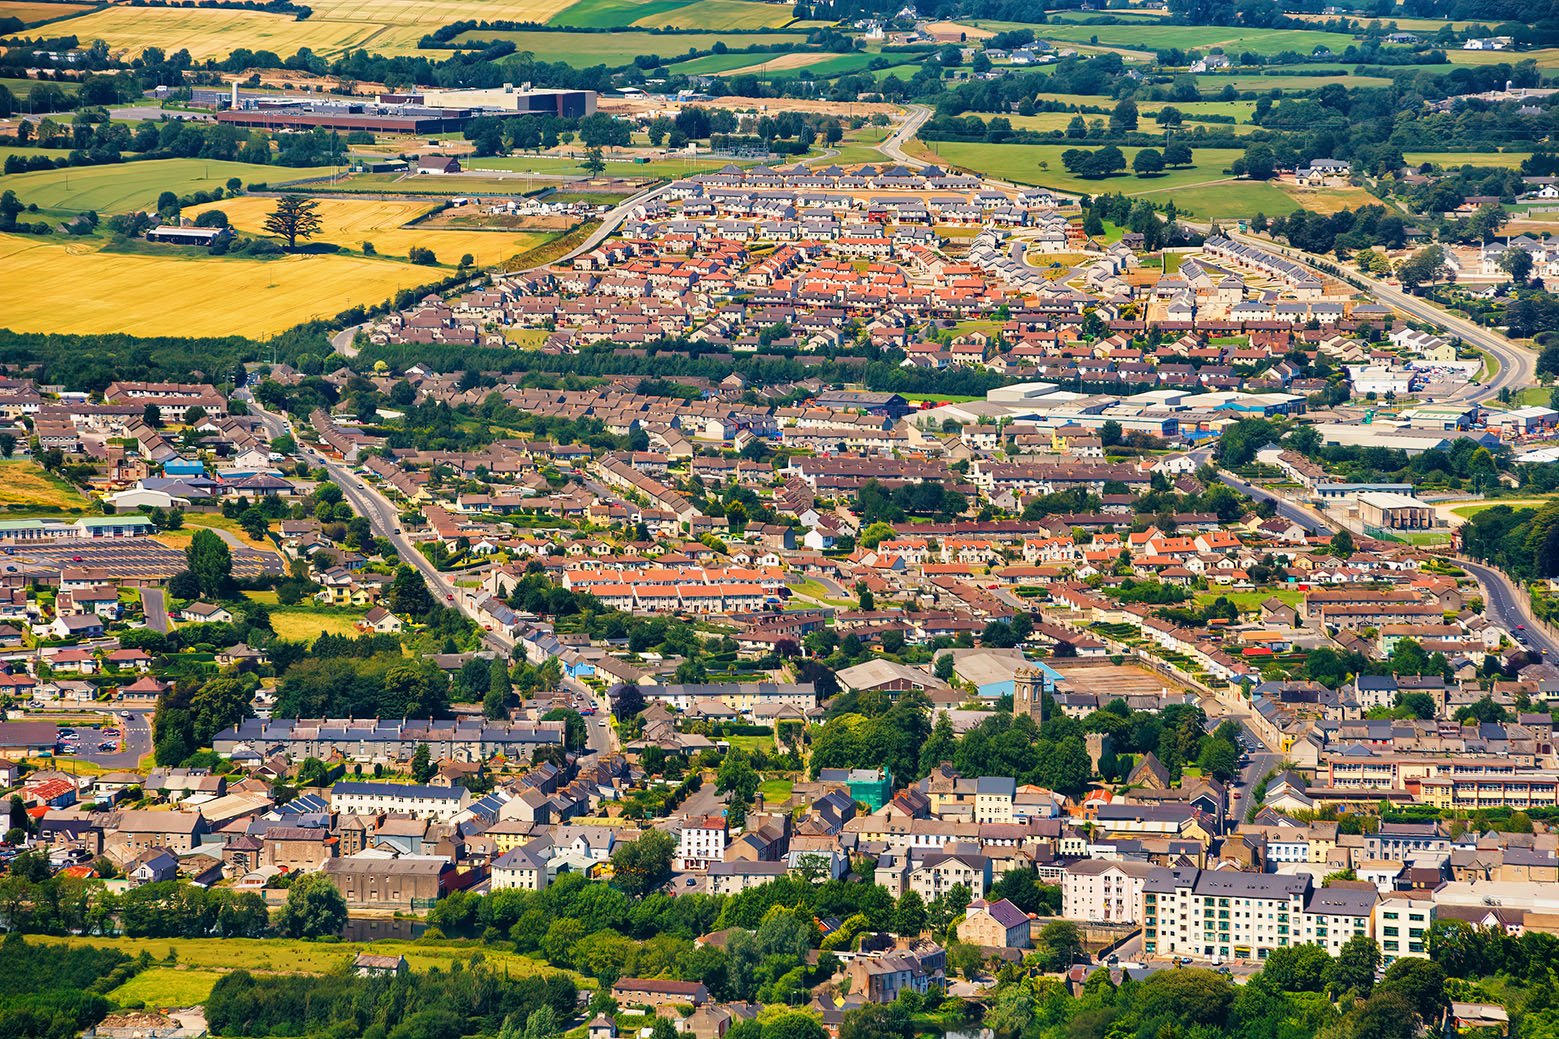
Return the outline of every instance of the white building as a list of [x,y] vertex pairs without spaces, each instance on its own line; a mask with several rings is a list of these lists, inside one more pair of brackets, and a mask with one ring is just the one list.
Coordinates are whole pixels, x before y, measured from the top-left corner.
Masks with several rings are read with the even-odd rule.
[[1094,859],[1087,859],[1069,864],[1062,875],[1063,916],[1074,921],[1136,924],[1140,918],[1144,882],[1157,868],[1148,863]]
[[463,787],[437,787],[424,785],[354,782],[339,782],[332,787],[330,793],[331,808],[337,813],[358,815],[401,814],[443,822],[452,819],[467,807],[471,799],[470,793]]
[[678,863],[677,868],[684,870],[705,870],[711,863],[723,861],[728,835],[726,820],[723,816],[709,816],[687,820],[680,832],[677,856]]
[[1234,870],[1159,869],[1144,881],[1142,909],[1144,952],[1150,956],[1187,956],[1217,960],[1264,960],[1272,949],[1313,943],[1336,955],[1347,940],[1358,934],[1371,935],[1377,893],[1372,885],[1313,887],[1310,876],[1251,873]]

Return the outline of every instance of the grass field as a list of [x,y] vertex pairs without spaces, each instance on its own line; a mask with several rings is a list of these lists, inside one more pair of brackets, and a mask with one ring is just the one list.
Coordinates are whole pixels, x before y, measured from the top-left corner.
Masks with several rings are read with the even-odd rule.
[[760,785],[759,792],[767,803],[771,805],[782,804],[792,796],[794,785],[793,780],[781,778],[765,779]]
[[0,0],[0,18],[16,18],[29,26],[82,13],[93,9],[93,5],[81,3],[59,3],[37,2],[33,0]]
[[1217,47],[1236,56],[1242,51],[1271,56],[1287,50],[1309,55],[1318,45],[1340,52],[1354,41],[1348,36],[1312,30],[1256,29],[1233,29],[1226,27],[1149,24],[1115,25],[1051,25],[1045,26],[1043,34],[1046,39],[1082,43],[1096,42],[1101,45],[1151,51],[1174,48],[1206,52]]
[[793,21],[792,9],[787,5],[756,2],[749,0],[693,0],[693,2],[673,9],[658,11],[635,20],[632,24],[638,27],[725,30],[778,28]]
[[1518,52],[1502,51],[1469,51],[1456,48],[1445,51],[1450,64],[1473,65],[1515,64],[1519,62],[1530,60],[1535,62],[1538,68],[1546,70],[1559,68],[1559,48],[1549,48]]
[[[479,265],[496,264],[546,241],[549,236],[541,232],[464,230],[403,226],[428,213],[434,207],[428,202],[321,198],[317,212],[323,222],[323,230],[316,240],[358,251],[364,241],[371,241],[378,255],[404,257],[414,245],[432,249],[440,262],[453,263],[469,252]],[[185,212],[192,217],[209,208],[223,211],[237,230],[253,234],[264,234],[263,221],[275,206],[273,198],[248,197],[220,201]]]
[[762,29],[783,26],[793,21],[791,9],[783,5],[754,2],[754,0],[577,0],[546,19],[537,19],[556,26],[590,28],[622,28],[630,26],[645,28],[678,28],[707,30]]
[[[1142,178],[1124,175],[1102,179],[1086,179],[1066,172],[1059,156],[1072,145],[1016,145],[950,142],[937,142],[931,158],[937,161],[985,173],[996,178],[1081,193],[1120,192],[1166,202],[1172,199],[1180,210],[1213,217],[1287,212],[1296,207],[1294,201],[1273,184],[1229,179],[1223,171],[1241,153],[1233,149],[1194,149],[1195,166],[1171,171],[1160,177]],[[1128,164],[1138,149],[1123,148]]]
[[1215,95],[1229,85],[1242,92],[1268,93],[1274,90],[1297,93],[1315,90],[1331,82],[1337,82],[1349,87],[1386,87],[1392,85],[1392,81],[1386,77],[1344,75],[1328,76],[1268,74],[1251,73],[1247,74],[1213,74],[1196,76],[1197,87],[1206,96]]
[[67,483],[49,474],[34,462],[21,460],[0,460],[0,509],[16,512],[26,510],[59,510],[73,512],[84,512],[89,504],[83,496]]
[[457,962],[464,964],[474,952],[480,951],[490,967],[516,977],[538,973],[571,973],[553,968],[531,957],[461,941],[432,941],[316,942],[276,938],[234,938],[158,939],[36,936],[33,941],[117,949],[134,957],[145,951],[156,960],[165,960],[170,950],[176,949],[179,968],[218,972],[242,969],[265,973],[323,974],[344,967],[360,953],[383,955],[404,955],[413,970],[424,971],[435,968],[447,971]]
[[674,10],[687,4],[691,0],[580,0],[567,6],[548,21],[552,25],[586,28],[619,28],[632,24],[635,20]]
[[[654,54],[668,59],[687,54],[690,50],[707,51],[721,41],[731,48],[804,42],[805,36],[792,33],[723,34],[719,33],[683,33],[671,34],[625,31],[607,33],[483,30],[473,30],[457,37],[457,42],[476,40],[501,40],[513,42],[519,51],[532,53],[550,60],[557,59],[579,68],[603,64],[612,67],[627,65],[640,55]],[[762,56],[727,54],[706,56],[736,59],[737,63],[750,63]]]
[[[189,158],[172,158],[107,165],[38,171],[7,176],[5,185],[25,203],[47,209],[70,212],[94,211],[106,215],[137,210],[154,211],[159,193],[165,190],[181,195],[223,187],[228,179],[236,177],[245,183],[258,182],[273,184],[330,173],[329,168],[289,168]],[[150,8],[136,8],[140,11],[155,10]]]
[[220,971],[169,967],[152,967],[143,971],[107,995],[122,1006],[139,1002],[152,1009],[181,1008],[202,1004],[209,998],[212,988],[224,973]]
[[304,606],[278,607],[271,610],[272,625],[278,636],[293,641],[311,642],[321,634],[346,635],[358,634],[355,625],[358,615],[340,612],[333,610],[325,612]]
[[1458,168],[1464,165],[1470,165],[1491,168],[1515,169],[1530,155],[1530,151],[1515,151],[1511,152],[1414,152],[1404,153],[1404,160],[1411,166],[1416,166],[1426,162],[1435,164],[1445,168]]
[[353,305],[380,302],[400,290],[434,282],[442,273],[394,260],[342,255],[295,255],[263,261],[238,257],[208,257],[177,253],[153,255],[103,251],[97,243],[0,235],[0,325],[27,332],[167,334],[170,328],[185,336],[271,335],[308,319],[330,317]]

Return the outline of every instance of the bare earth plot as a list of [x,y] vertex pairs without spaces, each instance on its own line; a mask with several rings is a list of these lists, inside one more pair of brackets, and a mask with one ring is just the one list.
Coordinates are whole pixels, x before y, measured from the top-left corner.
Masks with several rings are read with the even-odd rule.
[[1178,688],[1168,677],[1133,666],[1053,659],[1046,662],[1066,677],[1066,691],[1110,697],[1159,694],[1165,687]]

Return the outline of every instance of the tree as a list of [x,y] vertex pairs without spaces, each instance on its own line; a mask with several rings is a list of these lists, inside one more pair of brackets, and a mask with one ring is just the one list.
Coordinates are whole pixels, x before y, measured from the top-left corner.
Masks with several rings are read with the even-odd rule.
[[897,901],[892,918],[891,929],[898,935],[908,937],[916,937],[924,932],[927,922],[927,911],[922,897],[917,891],[906,889]]
[[1262,967],[1260,977],[1278,990],[1284,992],[1318,992],[1322,990],[1331,958],[1323,948],[1315,945],[1303,944],[1272,950]]
[[1164,157],[1159,151],[1149,148],[1144,148],[1137,153],[1133,160],[1133,172],[1139,176],[1146,176],[1160,174],[1164,169],[1166,164]]
[[417,783],[426,783],[434,773],[434,768],[427,745],[423,743],[419,743],[410,761],[409,769],[412,779]]
[[425,617],[434,607],[434,601],[421,574],[409,566],[403,565],[398,568],[389,590],[388,599],[389,608],[394,612],[409,616],[414,619]]
[[1083,948],[1082,935],[1076,924],[1068,920],[1056,920],[1045,925],[1041,930],[1034,955],[1046,971],[1064,971],[1081,955]]
[[671,865],[677,843],[670,834],[654,829],[646,830],[636,841],[620,845],[612,852],[612,862],[615,884],[632,897],[643,897],[661,888],[671,878]]
[[1334,994],[1340,994],[1351,990],[1367,996],[1373,988],[1375,976],[1381,957],[1380,950],[1374,939],[1366,935],[1355,935],[1344,944],[1337,957],[1328,967],[1327,986]]
[[495,720],[507,718],[512,689],[509,671],[505,661],[495,657],[489,665],[488,688],[483,701],[483,712],[485,717]]
[[216,532],[208,528],[203,528],[196,531],[186,551],[187,568],[196,578],[201,594],[213,597],[220,597],[226,594],[231,582],[232,561],[229,547]]
[[619,721],[625,721],[636,716],[645,709],[646,701],[639,687],[633,684],[627,684],[618,689],[612,703],[612,711]]
[[1345,529],[1340,529],[1331,538],[1327,550],[1335,557],[1339,559],[1348,559],[1354,554],[1355,550],[1354,540],[1350,532]]
[[1411,1004],[1399,993],[1382,992],[1364,1001],[1353,1013],[1349,1034],[1351,1039],[1412,1039],[1420,1032]]
[[288,251],[295,249],[298,238],[311,238],[323,230],[323,221],[317,214],[318,202],[298,195],[284,195],[278,199],[275,207],[262,223],[263,230],[285,239]]
[[1515,248],[1508,248],[1499,256],[1499,267],[1506,272],[1517,286],[1523,286],[1527,284],[1533,268],[1533,261],[1530,253],[1523,249]]
[[1139,121],[1137,105],[1131,98],[1121,99],[1112,111],[1109,119],[1110,131],[1117,134],[1131,132],[1137,130]]
[[600,147],[592,147],[587,150],[585,159],[581,165],[592,177],[599,177],[605,170],[605,165]]
[[1185,167],[1193,165],[1193,153],[1191,147],[1185,144],[1177,141],[1169,143],[1164,149],[1163,154],[1166,166],[1175,167]]
[[1271,146],[1264,143],[1252,143],[1247,149],[1241,160],[1243,171],[1247,177],[1253,180],[1267,180],[1272,178],[1276,171],[1276,159]]
[[303,874],[293,884],[277,920],[277,929],[285,936],[295,938],[319,938],[339,935],[346,924],[347,910],[344,897],[325,873],[312,872]]
[[729,795],[728,821],[734,825],[744,824],[747,811],[757,793],[761,780],[745,752],[733,748],[728,750],[717,773],[717,792]]
[[1431,1024],[1437,1021],[1446,1004],[1446,972],[1444,967],[1432,960],[1409,957],[1403,957],[1390,964],[1376,987],[1376,994],[1394,993],[1403,997],[1423,1021]]
[[240,514],[238,523],[254,540],[261,541],[268,535],[269,521],[265,514],[255,507],[250,507]]
[[1413,256],[1400,261],[1397,266],[1397,276],[1404,290],[1412,293],[1421,285],[1437,281],[1444,276],[1446,269],[1444,248],[1437,244],[1433,244],[1421,250]]
[[160,407],[153,403],[148,403],[143,407],[142,418],[144,423],[154,429],[161,428],[163,424]]

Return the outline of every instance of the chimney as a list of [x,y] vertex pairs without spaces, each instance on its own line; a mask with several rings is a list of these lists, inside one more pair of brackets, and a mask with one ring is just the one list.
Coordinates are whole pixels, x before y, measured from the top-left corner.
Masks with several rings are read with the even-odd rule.
[[236,79],[231,83],[231,95],[230,108],[234,110],[238,109],[240,105],[239,90],[239,85]]

